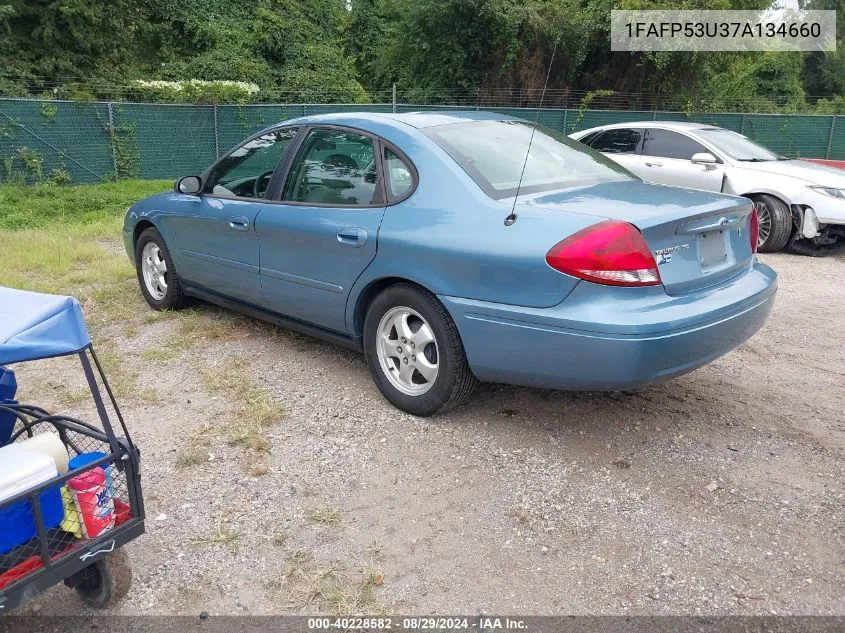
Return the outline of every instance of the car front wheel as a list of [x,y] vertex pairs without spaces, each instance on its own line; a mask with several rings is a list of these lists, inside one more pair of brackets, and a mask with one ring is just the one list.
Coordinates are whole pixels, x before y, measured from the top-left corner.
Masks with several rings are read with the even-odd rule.
[[758,249],[761,253],[781,251],[786,245],[791,235],[793,225],[791,212],[788,205],[778,198],[767,194],[760,194],[752,198],[758,212],[759,226]]
[[385,398],[400,409],[414,415],[427,416],[459,406],[471,393],[477,382],[469,367],[457,327],[444,307],[433,294],[410,284],[397,284],[388,288],[376,297],[367,311],[364,327],[364,344],[366,360],[374,381]]
[[154,228],[146,228],[139,237],[135,248],[137,277],[143,295],[148,304],[156,310],[177,310],[188,304],[189,298],[184,294],[169,251],[160,233]]

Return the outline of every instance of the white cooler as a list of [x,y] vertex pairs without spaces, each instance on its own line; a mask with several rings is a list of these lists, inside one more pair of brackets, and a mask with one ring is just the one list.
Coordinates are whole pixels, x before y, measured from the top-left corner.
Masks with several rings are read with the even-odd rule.
[[[52,457],[42,454],[33,452],[15,444],[0,447],[0,553],[5,553],[30,540],[37,534],[31,501],[26,500],[8,505],[5,501],[21,493],[58,476],[56,464]],[[44,491],[40,496],[45,531],[57,527],[63,518],[64,510],[59,486]]]

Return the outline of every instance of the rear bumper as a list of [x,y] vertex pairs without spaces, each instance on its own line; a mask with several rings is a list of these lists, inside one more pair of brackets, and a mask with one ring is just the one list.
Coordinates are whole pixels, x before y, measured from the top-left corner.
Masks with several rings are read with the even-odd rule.
[[561,305],[546,309],[535,309],[440,296],[441,300],[450,312],[460,331],[470,366],[478,378],[485,381],[569,390],[611,390],[628,389],[683,374],[711,361],[744,342],[760,329],[771,311],[777,287],[777,274],[765,264],[756,261],[746,272],[717,288],[679,296],[668,296],[662,287],[631,289],[580,283]]

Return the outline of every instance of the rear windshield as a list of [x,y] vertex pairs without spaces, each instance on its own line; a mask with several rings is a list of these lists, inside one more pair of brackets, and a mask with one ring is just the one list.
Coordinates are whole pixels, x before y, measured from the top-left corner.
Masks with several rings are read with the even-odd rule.
[[[493,199],[513,198],[519,186],[519,194],[537,193],[615,181],[637,180],[635,176],[621,166],[584,145],[550,129],[520,121],[474,121],[463,123],[432,127],[422,130],[447,152],[473,179]],[[532,127],[536,130],[531,141]],[[526,161],[530,141],[530,151]]]

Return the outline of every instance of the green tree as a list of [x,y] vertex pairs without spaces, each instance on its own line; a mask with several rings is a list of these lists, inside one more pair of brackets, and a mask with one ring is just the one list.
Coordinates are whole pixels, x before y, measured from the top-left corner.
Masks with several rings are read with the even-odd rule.
[[[0,42],[0,56],[5,61],[0,75],[7,83],[14,83],[26,92],[50,91],[54,88],[91,76],[114,80],[119,78],[119,69],[129,65],[140,56],[133,37],[141,16],[139,5],[131,0],[111,0],[105,3],[86,0],[7,0],[0,8],[0,27],[4,32]],[[114,37],[124,33],[127,37]]]

